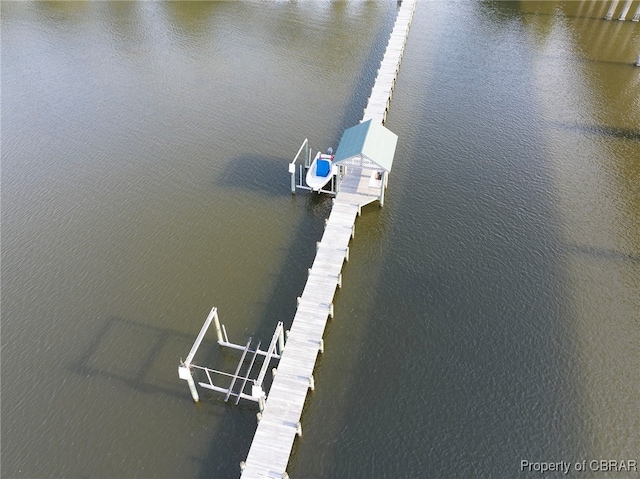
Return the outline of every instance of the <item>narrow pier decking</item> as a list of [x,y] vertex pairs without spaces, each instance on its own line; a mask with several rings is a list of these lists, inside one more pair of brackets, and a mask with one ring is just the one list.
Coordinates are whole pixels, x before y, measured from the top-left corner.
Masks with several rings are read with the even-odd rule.
[[[341,285],[341,271],[345,260],[349,259],[349,243],[355,232],[355,221],[363,206],[383,197],[378,192],[383,191],[386,185],[386,176],[376,183],[371,170],[365,167],[350,167],[342,180],[321,240],[294,318],[278,367],[247,458],[241,465],[243,478],[287,478],[286,468],[296,434],[302,436],[301,415],[308,390],[314,388],[313,372],[318,353],[323,350],[323,336],[328,317],[333,316],[333,298],[337,287]],[[415,0],[404,0],[400,6],[396,22],[363,118],[380,124],[385,122],[415,6]]]

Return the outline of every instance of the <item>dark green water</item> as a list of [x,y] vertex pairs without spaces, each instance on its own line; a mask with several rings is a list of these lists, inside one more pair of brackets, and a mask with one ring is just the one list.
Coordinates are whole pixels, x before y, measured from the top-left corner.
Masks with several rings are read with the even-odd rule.
[[[395,17],[395,2],[278,3],[212,2],[182,3],[2,3],[2,284],[2,477],[236,477],[256,427],[253,405],[236,408],[211,395],[195,406],[177,372],[211,306],[216,305],[233,341],[242,342],[250,335],[267,340],[278,320],[290,323],[330,207],[329,199],[289,192],[287,165],[306,136],[315,148],[335,147],[343,129],[359,121]],[[630,65],[640,52],[640,24],[601,21],[608,6],[605,2],[455,2],[419,1],[387,125],[400,137],[384,209],[371,205],[357,221],[356,236],[315,376],[316,385],[303,414],[304,435],[295,445],[289,468],[290,477],[539,477],[520,472],[520,460],[640,459],[640,69]],[[233,355],[221,356],[209,337],[200,361],[233,364]],[[586,472],[578,477],[608,477],[605,473]]]

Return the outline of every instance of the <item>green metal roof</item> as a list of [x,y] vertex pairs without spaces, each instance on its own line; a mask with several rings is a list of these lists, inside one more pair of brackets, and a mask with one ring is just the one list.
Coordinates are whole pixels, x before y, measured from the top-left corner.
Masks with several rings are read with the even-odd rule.
[[380,168],[390,172],[392,167],[398,136],[379,123],[374,123],[371,119],[345,130],[338,146],[333,162],[356,166],[372,168]]

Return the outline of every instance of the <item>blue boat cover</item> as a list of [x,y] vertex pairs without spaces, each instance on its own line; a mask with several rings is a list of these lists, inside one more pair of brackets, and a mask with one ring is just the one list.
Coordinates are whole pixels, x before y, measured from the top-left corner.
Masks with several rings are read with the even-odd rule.
[[316,176],[319,176],[324,177],[328,176],[331,168],[330,167],[330,162],[326,160],[320,159],[317,160],[316,171]]

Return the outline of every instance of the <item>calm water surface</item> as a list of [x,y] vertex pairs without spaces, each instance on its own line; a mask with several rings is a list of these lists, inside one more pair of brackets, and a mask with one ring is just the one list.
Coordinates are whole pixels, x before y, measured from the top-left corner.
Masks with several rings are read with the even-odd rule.
[[[395,18],[396,2],[324,3],[182,2],[2,3],[2,477],[236,477],[255,430],[255,407],[234,407],[211,395],[195,406],[177,371],[212,305],[216,305],[233,341],[244,342],[249,335],[267,340],[279,319],[289,325],[331,203],[325,198],[289,192],[286,165],[306,136],[315,148],[335,147],[343,130],[359,120]],[[400,137],[384,209],[371,205],[358,220],[356,236],[316,373],[316,385],[303,414],[304,435],[295,445],[289,468],[290,477],[521,477],[520,460],[639,459],[640,442],[640,69],[630,66],[640,51],[640,25],[632,22],[604,22],[605,2],[468,2],[419,1],[387,126]],[[199,363],[234,368],[234,354],[221,354],[210,337],[204,344]]]

